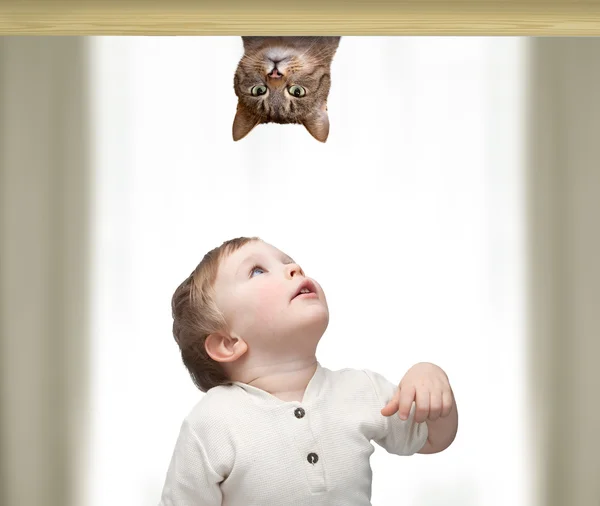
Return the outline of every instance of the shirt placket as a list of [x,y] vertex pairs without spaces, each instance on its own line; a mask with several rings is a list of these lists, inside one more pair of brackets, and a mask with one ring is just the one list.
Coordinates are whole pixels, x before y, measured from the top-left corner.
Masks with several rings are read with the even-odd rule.
[[298,451],[299,458],[303,458],[303,464],[311,493],[318,493],[326,491],[326,478],[323,455],[318,442],[312,430],[310,422],[310,408],[303,406],[297,406],[291,408],[288,415],[291,419],[290,421],[296,444]]

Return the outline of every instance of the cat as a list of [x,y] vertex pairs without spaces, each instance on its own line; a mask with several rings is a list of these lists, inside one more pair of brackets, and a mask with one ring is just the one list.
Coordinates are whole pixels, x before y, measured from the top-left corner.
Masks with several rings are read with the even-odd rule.
[[237,109],[232,130],[234,142],[248,135],[253,128],[260,124],[270,123],[289,124],[303,124],[311,135],[320,142],[326,142],[329,134],[329,121],[327,109],[327,101],[331,84],[330,67],[342,37],[252,37],[242,36],[244,52],[236,70],[234,78],[234,89],[238,99]]

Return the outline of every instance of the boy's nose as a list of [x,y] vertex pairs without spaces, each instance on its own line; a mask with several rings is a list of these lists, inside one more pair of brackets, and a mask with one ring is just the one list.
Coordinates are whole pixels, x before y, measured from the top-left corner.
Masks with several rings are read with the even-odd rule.
[[299,265],[295,264],[291,263],[293,264],[288,264],[286,267],[286,273],[287,277],[291,279],[295,276],[300,275],[304,276],[304,274],[302,270]]

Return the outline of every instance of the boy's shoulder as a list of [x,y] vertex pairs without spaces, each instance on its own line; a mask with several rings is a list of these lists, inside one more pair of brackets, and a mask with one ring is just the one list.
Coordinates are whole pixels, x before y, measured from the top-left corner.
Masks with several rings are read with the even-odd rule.
[[362,382],[370,382],[374,376],[381,376],[380,374],[373,371],[367,368],[345,368],[334,370],[323,368],[326,371],[327,375],[338,380],[344,380]]
[[236,418],[236,413],[239,409],[239,403],[240,401],[237,389],[231,386],[222,385],[210,389],[203,396],[193,407],[185,418],[186,422],[197,432],[201,430],[204,431],[216,426],[222,427],[227,426],[229,421]]
[[330,388],[338,394],[344,395],[345,391],[350,396],[352,392],[354,396],[365,396],[368,398],[374,398],[379,401],[391,398],[395,392],[396,386],[381,374],[366,368],[346,368],[338,370],[326,370],[327,375]]
[[329,381],[337,389],[358,389],[370,391],[377,390],[378,384],[384,383],[388,382],[382,375],[369,369],[361,368],[346,368],[335,370],[324,368]]
[[360,368],[345,368],[333,370],[327,368],[323,368],[328,376],[337,381],[341,380],[352,381],[364,382],[367,378],[367,370]]

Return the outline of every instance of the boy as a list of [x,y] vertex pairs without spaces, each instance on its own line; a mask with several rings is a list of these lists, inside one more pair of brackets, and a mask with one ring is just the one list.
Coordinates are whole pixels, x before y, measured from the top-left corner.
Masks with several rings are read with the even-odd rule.
[[372,476],[369,459],[374,450],[371,441],[398,455],[439,452],[450,446],[456,434],[458,419],[452,391],[445,373],[433,364],[417,364],[408,371],[397,387],[373,371],[345,369],[333,372],[321,366],[316,359],[316,347],[330,320],[324,292],[291,258],[257,238],[238,238],[227,242],[207,254],[192,274],[179,286],[173,297],[173,332],[193,381],[206,394],[184,420],[168,471],[160,506],[370,506]]

